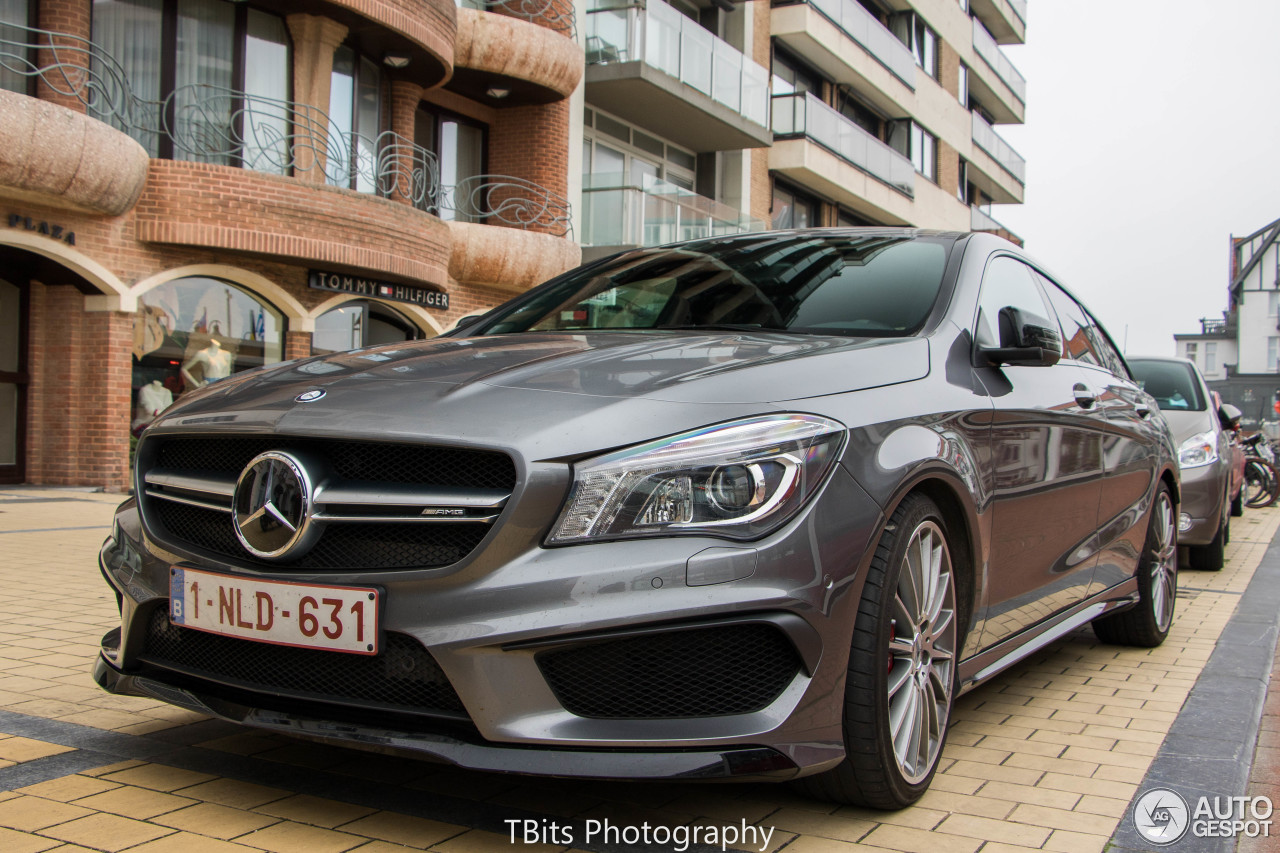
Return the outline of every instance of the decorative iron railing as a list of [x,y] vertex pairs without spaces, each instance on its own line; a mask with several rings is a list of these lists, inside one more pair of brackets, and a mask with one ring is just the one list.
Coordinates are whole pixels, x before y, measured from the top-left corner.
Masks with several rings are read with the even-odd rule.
[[459,6],[520,18],[556,31],[571,38],[576,38],[576,21],[573,4],[570,0],[459,0]]
[[56,95],[77,100],[95,115],[114,117],[127,126],[135,126],[141,123],[140,109],[144,106],[133,94],[123,67],[112,57],[88,40],[72,35],[14,24],[0,23],[0,88],[25,90],[33,80],[40,80]]
[[525,229],[535,229],[572,239],[572,215],[570,203],[566,199],[535,183],[517,177],[498,175],[477,175],[461,179],[455,185],[442,189],[439,205],[441,217],[458,221],[494,223]]

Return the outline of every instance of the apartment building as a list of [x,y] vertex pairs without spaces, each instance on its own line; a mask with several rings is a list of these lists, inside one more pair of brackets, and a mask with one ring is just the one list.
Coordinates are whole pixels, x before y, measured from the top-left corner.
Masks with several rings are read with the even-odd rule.
[[308,355],[432,336],[580,262],[621,248],[724,233],[814,225],[879,224],[1006,232],[990,215],[990,205],[1022,202],[1025,164],[993,128],[1024,119],[1025,82],[999,47],[1025,39],[1026,0],[369,0],[0,0],[0,481],[127,488],[132,438],[180,394],[248,369]]
[[0,0],[0,481],[127,487],[131,439],[178,395],[247,369],[316,353],[428,337],[580,262],[567,195],[571,96],[579,87],[585,61],[568,0],[310,0]]
[[1219,392],[1225,400],[1243,410],[1245,427],[1256,428],[1280,421],[1280,414],[1275,407],[1280,393],[1280,220],[1275,220],[1254,233],[1241,237],[1231,236],[1227,307],[1221,318],[1201,319],[1199,332],[1174,335],[1176,355],[1196,362],[1211,388]]
[[1023,202],[1026,162],[1000,137],[995,125],[1024,121],[1027,84],[999,45],[1025,41],[1026,0],[780,0],[737,3],[726,0],[588,0],[582,14],[587,66],[583,90],[580,236],[586,258],[625,246],[648,245],[675,239],[756,229],[836,225],[911,225],[928,228],[993,231],[1018,241],[991,216],[991,205]]

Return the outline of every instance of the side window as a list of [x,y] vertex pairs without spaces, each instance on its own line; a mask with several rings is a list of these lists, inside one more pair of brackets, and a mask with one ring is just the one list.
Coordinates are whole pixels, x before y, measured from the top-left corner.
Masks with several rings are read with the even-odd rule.
[[1020,310],[1029,318],[1037,318],[1051,326],[1053,322],[1053,315],[1045,303],[1028,266],[1009,256],[999,256],[988,264],[984,277],[975,332],[975,337],[980,347],[997,347],[1001,345],[998,322],[999,312],[1003,307],[1013,307]]
[[1064,357],[1084,363],[1100,366],[1104,366],[1104,361],[1095,348],[1093,338],[1089,331],[1090,321],[1082,308],[1056,284],[1037,273],[1056,310],[1062,326],[1064,345]]

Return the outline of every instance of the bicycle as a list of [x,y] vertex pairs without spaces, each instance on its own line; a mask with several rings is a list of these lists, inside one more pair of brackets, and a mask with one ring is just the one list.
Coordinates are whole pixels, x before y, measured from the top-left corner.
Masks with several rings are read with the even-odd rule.
[[1260,432],[1240,441],[1246,451],[1244,501],[1245,506],[1252,508],[1268,507],[1274,504],[1280,496],[1280,472],[1275,465],[1276,455],[1270,444]]

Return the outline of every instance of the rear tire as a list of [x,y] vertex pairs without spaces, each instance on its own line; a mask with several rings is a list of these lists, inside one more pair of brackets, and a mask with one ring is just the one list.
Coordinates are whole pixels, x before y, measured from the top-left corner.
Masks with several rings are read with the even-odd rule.
[[1162,644],[1172,625],[1176,602],[1177,580],[1177,533],[1176,514],[1168,486],[1162,482],[1153,505],[1146,543],[1138,569],[1139,603],[1131,609],[1097,619],[1092,624],[1095,635],[1105,643],[1152,648]]
[[867,574],[853,632],[844,701],[845,759],[837,767],[795,783],[809,797],[881,809],[901,809],[917,801],[928,788],[942,752],[955,693],[960,611],[956,605],[956,585],[946,523],[934,501],[913,492],[899,504],[881,536]]

